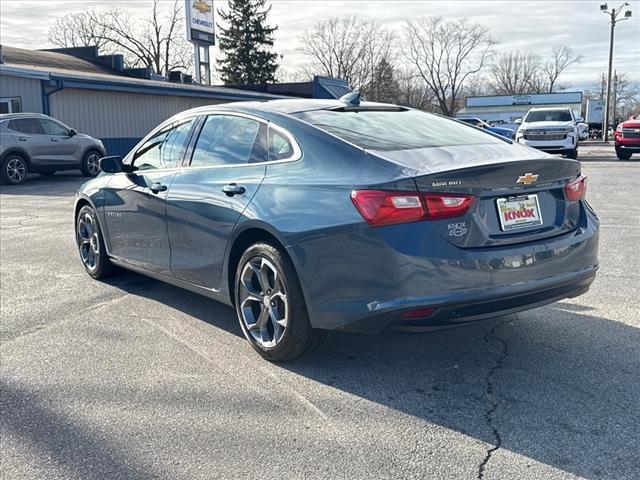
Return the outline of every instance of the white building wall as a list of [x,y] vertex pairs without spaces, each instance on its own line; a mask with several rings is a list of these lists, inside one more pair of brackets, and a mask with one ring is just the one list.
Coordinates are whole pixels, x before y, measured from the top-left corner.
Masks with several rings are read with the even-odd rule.
[[0,76],[0,97],[19,97],[21,100],[21,107],[23,112],[31,112],[42,113],[42,96],[40,80],[13,76],[2,73]]
[[144,94],[66,88],[50,96],[50,114],[65,123],[81,132],[86,133],[98,138],[141,138],[162,121],[176,113],[190,108],[224,102],[205,98]]

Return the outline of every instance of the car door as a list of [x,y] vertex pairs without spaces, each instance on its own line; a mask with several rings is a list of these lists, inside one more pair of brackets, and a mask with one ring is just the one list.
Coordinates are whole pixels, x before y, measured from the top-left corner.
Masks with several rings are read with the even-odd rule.
[[183,119],[162,126],[151,134],[139,145],[137,149],[125,158],[125,162],[134,166],[136,170],[130,173],[121,172],[114,175],[105,190],[105,200],[104,209],[109,250],[111,255],[121,260],[155,272],[166,274],[170,274],[170,253],[166,222],[166,199],[168,190],[182,162],[191,134],[195,117]]
[[177,174],[171,186],[167,200],[167,227],[171,248],[171,269],[175,277],[193,284],[216,290],[220,288],[226,248],[234,226],[257,191],[264,177],[266,169],[264,162],[267,156],[265,147],[266,125],[257,119],[233,114],[213,114],[205,117],[191,153],[189,165]]
[[48,163],[58,165],[67,166],[79,163],[78,159],[81,155],[79,151],[81,148],[80,142],[69,134],[70,129],[64,125],[54,120],[43,118],[37,118],[43,136],[45,136],[48,147],[47,157]]
[[39,125],[35,118],[18,118],[10,120],[7,127],[8,131],[13,137],[19,147],[23,149],[29,156],[32,165],[37,166],[46,164],[48,160],[48,153],[49,143],[46,137],[43,135]]

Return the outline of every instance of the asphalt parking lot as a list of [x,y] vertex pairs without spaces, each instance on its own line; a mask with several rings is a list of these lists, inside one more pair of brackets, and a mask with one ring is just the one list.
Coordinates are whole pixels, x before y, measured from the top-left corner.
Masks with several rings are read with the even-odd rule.
[[35,176],[19,187],[3,187],[0,197],[1,477],[14,479],[193,478],[283,478],[550,479],[579,478],[636,479],[640,477],[640,256],[640,206],[637,201],[640,160],[617,161],[610,146],[581,147],[584,173],[590,176],[587,197],[601,217],[600,273],[588,294],[531,311],[456,329],[418,336],[361,336],[334,332],[316,353],[285,365],[271,365],[255,355],[241,334],[232,308],[129,272],[102,282],[91,281],[83,270],[74,246],[71,210],[75,189],[85,180],[74,172],[46,178]]

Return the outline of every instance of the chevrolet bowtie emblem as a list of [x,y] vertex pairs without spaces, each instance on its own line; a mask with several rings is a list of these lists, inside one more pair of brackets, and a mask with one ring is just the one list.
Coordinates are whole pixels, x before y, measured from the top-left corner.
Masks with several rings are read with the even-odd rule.
[[211,11],[211,7],[206,3],[202,0],[198,0],[193,2],[193,8],[197,9],[200,13],[205,14],[210,12]]
[[539,175],[531,173],[526,173],[522,176],[519,176],[516,182],[517,183],[527,185],[531,184],[537,181]]

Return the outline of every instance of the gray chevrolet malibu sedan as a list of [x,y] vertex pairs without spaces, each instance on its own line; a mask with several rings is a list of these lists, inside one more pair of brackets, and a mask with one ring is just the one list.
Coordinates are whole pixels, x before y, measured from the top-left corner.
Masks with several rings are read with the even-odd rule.
[[82,186],[77,195],[74,213],[77,248],[86,272],[96,279],[109,273],[115,264],[233,305],[242,331],[255,350],[270,361],[285,361],[316,348],[327,330],[335,329],[359,332],[425,332],[529,309],[587,292],[598,267],[598,217],[585,199],[586,180],[577,161],[555,157],[453,120],[396,105],[361,102],[354,96],[341,100],[284,100],[203,107],[173,116],[147,135],[125,158],[108,157],[101,160],[103,174]]
[[0,114],[0,181],[4,184],[19,184],[24,182],[29,172],[34,172],[45,176],[54,174],[60,170],[80,169],[84,175],[94,177],[100,172],[99,159],[105,155],[105,148],[101,141],[85,134],[80,133],[59,121],[44,114],[29,113]]

